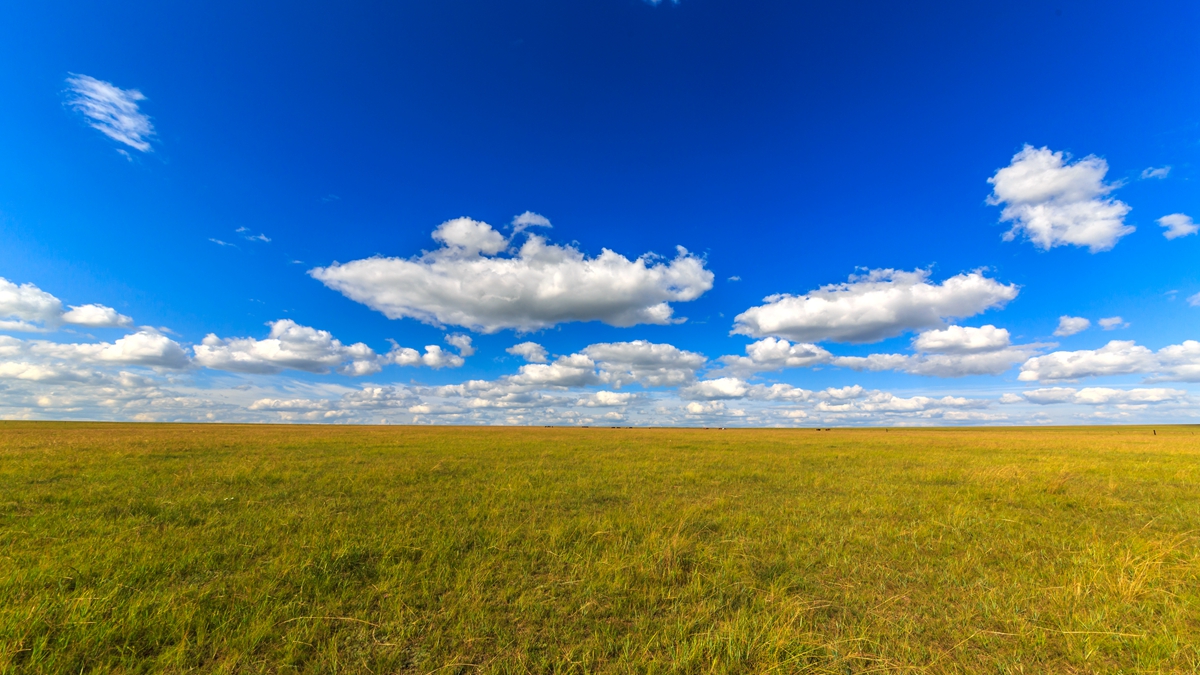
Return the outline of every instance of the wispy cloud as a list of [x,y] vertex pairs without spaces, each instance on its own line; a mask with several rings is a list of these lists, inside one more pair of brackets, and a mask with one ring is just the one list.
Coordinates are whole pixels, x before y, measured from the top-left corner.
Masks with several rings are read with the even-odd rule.
[[261,233],[256,235],[246,234],[252,231],[243,226],[237,229],[236,233],[241,234],[243,238],[249,241],[258,241],[264,243],[268,243],[273,241],[263,233]]
[[223,247],[227,246],[237,248],[236,245],[219,239],[213,238],[209,238],[209,241]]
[[149,117],[140,111],[138,103],[146,98],[140,91],[133,89],[122,89],[110,83],[85,75],[71,74],[66,81],[70,88],[68,104],[87,118],[89,125],[117,141],[142,152],[152,152],[150,141],[155,132]]
[[1165,166],[1163,167],[1148,167],[1141,172],[1141,179],[1147,179],[1154,178],[1159,179],[1163,179],[1167,178],[1172,167],[1170,166]]

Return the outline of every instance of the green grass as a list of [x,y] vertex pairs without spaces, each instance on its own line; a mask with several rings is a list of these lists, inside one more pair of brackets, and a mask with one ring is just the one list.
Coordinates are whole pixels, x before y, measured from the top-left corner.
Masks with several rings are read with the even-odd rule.
[[0,423],[0,673],[161,672],[449,673],[654,672],[1190,673],[1200,671],[1200,442],[1195,427],[954,430],[700,430],[345,427]]

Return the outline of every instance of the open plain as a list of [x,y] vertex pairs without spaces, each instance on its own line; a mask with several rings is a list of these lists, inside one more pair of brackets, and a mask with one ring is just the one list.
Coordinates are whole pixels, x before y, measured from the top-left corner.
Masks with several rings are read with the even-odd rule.
[[816,673],[1180,673],[1200,671],[1200,438],[1195,427],[762,430],[176,425],[0,422],[0,673],[156,672],[541,673],[553,672]]

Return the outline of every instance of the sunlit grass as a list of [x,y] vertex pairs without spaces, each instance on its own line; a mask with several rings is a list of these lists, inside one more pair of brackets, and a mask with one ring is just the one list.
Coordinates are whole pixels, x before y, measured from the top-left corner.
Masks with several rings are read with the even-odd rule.
[[42,673],[119,672],[327,672],[422,673],[667,672],[1192,673],[1200,669],[1200,441],[1195,427],[939,430],[685,430],[153,425],[0,423],[0,671]]

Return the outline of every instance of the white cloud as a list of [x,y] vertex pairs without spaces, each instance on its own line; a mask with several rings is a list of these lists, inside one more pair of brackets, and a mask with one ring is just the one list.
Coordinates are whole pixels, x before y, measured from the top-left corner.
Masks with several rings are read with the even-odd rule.
[[703,403],[697,401],[693,401],[684,406],[684,410],[689,415],[719,415],[725,413],[725,406],[723,402],[718,401],[714,401]]
[[712,287],[713,274],[704,267],[704,261],[679,247],[676,258],[666,263],[649,254],[632,261],[608,249],[590,259],[574,247],[549,244],[542,238],[532,234],[510,258],[497,255],[511,243],[487,224],[463,218],[441,224],[433,235],[444,247],[411,259],[376,257],[310,270],[312,277],[393,319],[411,317],[427,323],[457,325],[487,333],[509,328],[528,332],[572,321],[600,321],[616,326],[677,323],[669,303],[694,300]]
[[738,378],[728,377],[723,377],[707,380],[699,381],[680,389],[679,394],[684,399],[712,400],[719,399],[733,399],[746,397],[750,390],[750,385]]
[[66,81],[70,88],[68,104],[87,118],[89,125],[117,141],[142,152],[152,151],[150,141],[155,132],[148,116],[140,111],[138,103],[146,98],[141,92],[133,89],[123,90],[109,83],[89,76],[72,74]]
[[207,368],[252,374],[273,374],[289,369],[318,373],[326,373],[335,368],[344,374],[361,375],[379,372],[381,359],[371,348],[362,343],[347,346],[335,339],[330,332],[300,325],[288,318],[270,323],[270,332],[267,339],[239,338],[222,339],[214,334],[207,335],[200,344],[193,347],[196,362]]
[[1029,358],[1033,351],[1020,348],[1007,348],[998,351],[969,354],[924,354],[914,355],[892,354],[874,354],[864,357],[838,357],[833,360],[834,365],[859,370],[877,371],[892,370],[918,375],[936,377],[961,377],[975,375],[999,375]]
[[585,407],[619,407],[626,406],[637,398],[636,394],[628,393],[622,393],[602,390],[596,392],[589,396],[578,400],[574,405]]
[[182,347],[169,338],[155,331],[145,329],[123,337],[111,343],[73,344],[58,344],[40,341],[31,349],[35,354],[65,359],[120,365],[134,365],[175,369],[185,368],[190,360]]
[[1200,307],[1200,292],[1187,298],[1188,304],[1193,307]]
[[97,304],[89,304],[78,306],[72,306],[70,310],[64,313],[60,319],[65,323],[90,327],[126,327],[131,326],[133,322],[131,317],[120,314],[113,308]]
[[602,380],[617,387],[634,382],[649,387],[676,386],[695,380],[695,372],[707,362],[705,355],[680,349],[672,345],[641,340],[626,342],[593,344],[581,351],[600,365]]
[[445,254],[454,257],[475,257],[481,254],[494,255],[507,249],[509,242],[503,235],[492,228],[489,224],[463,217],[443,222],[432,234],[432,238],[443,243]]
[[235,232],[242,235],[245,240],[252,241],[258,241],[264,243],[269,243],[273,240],[264,233],[256,234],[258,235],[248,234],[253,231],[244,226],[236,229]]
[[1003,238],[1011,240],[1021,233],[1043,250],[1062,245],[1086,246],[1093,253],[1111,249],[1120,238],[1133,232],[1135,228],[1123,222],[1131,207],[1120,201],[1106,196],[1120,184],[1107,184],[1102,181],[1109,169],[1105,160],[1091,155],[1073,163],[1067,163],[1063,153],[1027,145],[1014,156],[1010,165],[997,171],[988,181],[993,185],[993,193],[987,198],[990,204],[1004,206],[1000,219],[1014,223]]
[[1049,381],[1150,372],[1156,369],[1158,363],[1152,351],[1131,341],[1111,341],[1102,348],[1095,350],[1061,351],[1029,359],[1022,366],[1019,381]]
[[1200,231],[1200,225],[1195,224],[1190,216],[1182,213],[1175,213],[1161,217],[1156,221],[1167,230],[1162,233],[1169,241],[1179,237],[1191,235]]
[[1089,328],[1091,324],[1088,319],[1081,317],[1073,317],[1068,315],[1064,315],[1059,318],[1058,326],[1053,335],[1061,337],[1065,337],[1077,334]]
[[530,363],[545,363],[547,360],[547,352],[545,348],[539,344],[527,341],[508,348],[506,352],[513,355],[520,356],[526,361]]
[[1159,168],[1152,167],[1148,167],[1141,172],[1141,178],[1144,179],[1154,178],[1159,179],[1166,179],[1172,167],[1170,166],[1157,167]]
[[769,296],[763,300],[767,304],[749,309],[736,317],[733,333],[758,337],[777,336],[800,342],[834,341],[855,343],[874,342],[909,331],[940,326],[946,319],[972,316],[992,308],[1001,307],[1018,295],[1017,285],[1006,285],[984,276],[978,271],[954,276],[939,284],[929,282],[929,270],[901,271],[882,268],[863,275],[852,275],[847,283],[829,285],[800,296],[784,294]]
[[972,375],[999,375],[1036,353],[1037,345],[1012,345],[1009,331],[990,325],[979,327],[950,326],[944,329],[925,331],[913,340],[913,346],[919,353],[914,355],[894,354],[874,354],[864,357],[837,357],[832,360],[833,365],[859,370],[877,371],[892,370],[927,376],[942,377],[960,377]]
[[861,385],[851,385],[838,388],[831,387],[819,392],[819,396],[824,399],[847,400],[859,398],[866,395],[867,391]]
[[1057,387],[1026,391],[1021,393],[1021,397],[1030,402],[1042,405],[1070,403],[1089,405],[1140,404],[1148,404],[1179,401],[1187,396],[1187,392],[1179,389],[1153,388],[1118,389],[1098,387],[1093,387],[1080,389]]
[[[461,367],[465,362],[464,357],[444,350],[439,345],[426,345],[424,355],[414,349],[393,344],[393,349],[383,358],[383,362],[403,366],[425,366],[435,369],[446,367],[452,368]],[[371,374],[380,370],[368,359],[363,359],[355,363],[361,364],[358,368],[362,372],[351,372],[346,374],[361,375]]]
[[97,304],[71,306],[70,310],[64,311],[63,304],[58,298],[30,283],[18,285],[0,276],[0,330],[31,332],[38,332],[55,329],[64,323],[94,328],[111,327],[126,327],[132,325],[132,318],[118,313],[115,309]]
[[10,363],[23,363],[30,368],[26,374],[26,380],[41,372],[70,372],[76,375],[87,371],[77,370],[80,365],[137,366],[172,369],[186,368],[189,364],[188,356],[182,347],[171,339],[152,329],[144,329],[111,342],[83,343],[59,343],[43,340],[22,340],[0,335],[0,358]]
[[475,350],[472,344],[472,338],[464,334],[450,334],[445,339],[446,342],[457,349],[460,355],[464,357],[469,357],[475,354]]
[[58,298],[40,289],[32,283],[18,285],[0,277],[0,330],[21,331],[40,331],[58,323],[63,313],[62,304]]
[[546,364],[531,363],[521,366],[517,375],[507,378],[510,383],[521,385],[563,387],[580,387],[602,383],[599,375],[595,372],[596,364],[592,359],[583,354],[574,354],[567,356],[561,356],[552,363]]
[[830,362],[832,355],[824,349],[811,343],[790,343],[786,340],[768,337],[747,345],[745,349],[747,356],[726,355],[718,359],[724,365],[720,372],[727,372],[738,377],[746,377],[756,373],[781,370],[787,368],[808,367]]
[[530,227],[539,227],[552,228],[551,222],[542,215],[529,211],[527,211],[515,217],[514,217],[511,223],[512,230],[514,235],[521,232]]
[[913,413],[939,411],[946,409],[981,408],[989,406],[989,401],[962,397],[946,396],[938,398],[924,396],[900,397],[888,392],[873,391],[851,399],[844,399],[819,403],[815,409],[820,412],[861,413]]
[[[810,400],[814,396],[814,392],[785,384],[764,385],[760,384],[750,384],[738,377],[719,377],[696,382],[680,389],[679,396],[686,400],[751,399],[751,400],[796,403]],[[861,387],[847,389],[850,395],[862,391]],[[847,391],[833,390],[835,395],[847,395]],[[827,397],[830,395],[823,392],[817,396]]]
[[1129,327],[1130,324],[1126,322],[1119,316],[1115,316],[1113,317],[1101,318],[1098,322],[1102,329],[1107,331]]
[[1009,347],[1011,343],[1010,335],[1007,329],[998,328],[993,325],[985,325],[981,327],[966,327],[954,325],[943,329],[925,331],[913,340],[913,347],[921,352],[959,355],[992,352]]
[[1157,352],[1158,364],[1158,380],[1193,382],[1200,382],[1200,342],[1193,340],[1187,340],[1180,344],[1164,347]]

